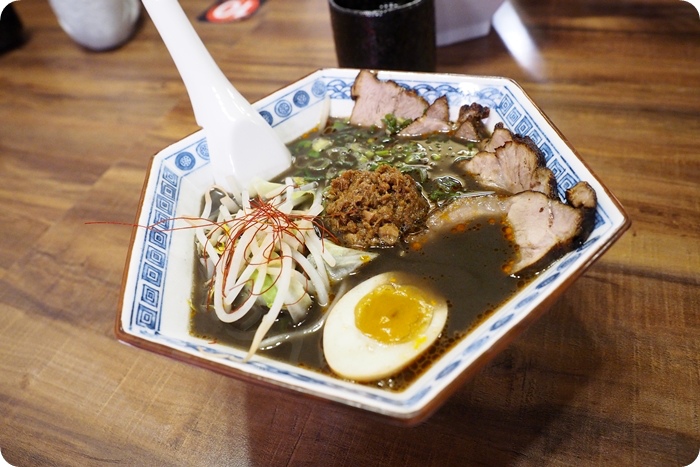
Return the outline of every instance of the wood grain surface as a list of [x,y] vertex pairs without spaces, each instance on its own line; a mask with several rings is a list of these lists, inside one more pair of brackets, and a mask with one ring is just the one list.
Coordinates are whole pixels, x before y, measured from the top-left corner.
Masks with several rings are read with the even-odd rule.
[[[13,2],[30,36],[25,46],[0,56],[0,452],[11,465],[234,465],[239,466],[318,465],[504,466],[585,465],[686,466],[700,453],[700,17],[691,4],[680,0],[512,0],[517,22],[495,28],[485,37],[438,49],[438,72],[508,76],[521,84],[625,207],[632,220],[631,229],[528,330],[450,398],[438,412],[415,428],[398,427],[363,413],[242,382],[118,343],[113,330],[130,233],[129,227],[86,224],[96,220],[132,223],[150,155],[197,129],[187,95],[169,55],[146,14],[133,40],[117,50],[95,54],[78,46],[62,31],[45,0]],[[246,98],[254,101],[316,69],[336,65],[326,0],[268,0],[251,19],[233,24],[194,23],[218,64]],[[182,6],[193,20],[214,0],[181,0]],[[514,41],[508,32],[521,29],[527,34]]]

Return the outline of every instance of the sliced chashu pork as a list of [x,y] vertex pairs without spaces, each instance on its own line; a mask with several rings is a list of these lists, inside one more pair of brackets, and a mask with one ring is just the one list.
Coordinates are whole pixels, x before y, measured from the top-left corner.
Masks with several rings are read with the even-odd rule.
[[496,148],[494,152],[481,151],[472,158],[457,163],[457,168],[470,175],[482,186],[513,194],[529,190],[541,192],[554,199],[557,195],[556,179],[552,171],[545,166],[543,157],[527,143],[510,140],[500,147]]
[[399,131],[398,135],[404,137],[422,137],[436,133],[446,133],[452,131],[452,126],[449,120],[449,106],[446,96],[441,96],[434,101],[427,109],[424,115],[415,120],[403,129]]
[[597,208],[597,196],[593,188],[587,182],[581,181],[567,190],[565,194],[566,200],[569,205],[582,211],[584,219],[582,232],[580,234],[581,239],[586,239],[595,227],[595,212]]
[[509,272],[515,274],[528,269],[536,269],[576,246],[585,230],[585,214],[583,209],[573,207],[548,197],[542,193],[533,191],[525,191],[512,196],[492,195],[459,198],[439,209],[432,212],[426,221],[427,231],[410,237],[409,242],[419,246],[436,235],[443,235],[459,225],[464,225],[477,220],[490,217],[504,217],[506,222],[512,229],[512,240],[517,247],[517,256],[514,262],[509,268]]
[[482,106],[476,103],[465,105],[460,108],[458,120],[453,124],[449,121],[449,104],[446,96],[441,96],[430,105],[424,114],[398,133],[399,136],[408,137],[425,137],[437,133],[445,133],[459,140],[475,142],[481,141],[486,133],[482,120],[488,117],[490,111],[488,107]]
[[376,73],[366,70],[361,70],[356,78],[351,90],[351,94],[355,102],[350,118],[350,123],[361,126],[371,126],[384,127],[383,120],[387,114],[393,114],[396,118],[416,120],[426,112],[429,105],[427,101],[416,93],[403,87],[392,81],[382,81],[377,78]]
[[575,185],[566,191],[566,198],[568,203],[573,207],[586,209],[595,210],[597,206],[597,195],[591,186],[585,182],[579,182]]
[[489,139],[485,140],[482,150],[488,152],[495,152],[496,148],[503,146],[506,143],[514,140],[514,136],[509,130],[504,127],[503,123],[499,122],[496,125]]
[[490,109],[477,103],[473,103],[469,105],[465,105],[460,108],[458,119],[456,123],[456,128],[452,136],[455,138],[465,141],[477,142],[481,141],[486,133],[486,130],[482,121],[489,116]]

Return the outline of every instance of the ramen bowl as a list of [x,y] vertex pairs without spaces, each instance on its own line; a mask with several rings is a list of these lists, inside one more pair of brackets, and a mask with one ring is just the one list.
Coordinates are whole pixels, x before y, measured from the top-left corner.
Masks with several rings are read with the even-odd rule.
[[[561,193],[581,180],[587,181],[596,191],[598,200],[594,230],[584,244],[555,261],[438,358],[402,391],[392,391],[349,381],[256,354],[249,361],[245,360],[246,351],[193,335],[190,328],[191,304],[195,267],[194,234],[191,229],[179,229],[178,218],[199,214],[202,196],[214,182],[205,138],[202,132],[192,134],[164,149],[154,156],[144,184],[136,225],[159,228],[134,227],[116,325],[116,336],[123,342],[238,378],[265,384],[372,412],[408,424],[415,424],[431,414],[465,381],[539,316],[622,235],[630,223],[621,206],[517,83],[507,78],[400,72],[379,72],[379,79],[391,79],[425,97],[430,102],[444,94],[455,113],[462,104],[477,102],[492,109],[485,124],[492,129],[499,121],[516,134],[526,135],[537,144],[557,179]],[[316,126],[329,103],[331,117],[348,117],[353,107],[350,89],[359,70],[343,69],[321,69],[253,104],[284,141],[292,141]]]

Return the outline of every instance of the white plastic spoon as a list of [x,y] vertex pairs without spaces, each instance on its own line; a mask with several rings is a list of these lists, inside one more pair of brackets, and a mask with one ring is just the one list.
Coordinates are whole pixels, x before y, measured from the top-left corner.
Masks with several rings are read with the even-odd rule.
[[215,182],[236,193],[247,186],[254,177],[268,179],[278,175],[290,166],[291,160],[289,151],[272,128],[233,86],[216,64],[194,29],[177,0],[141,0],[160,34],[181,76],[189,95],[197,124],[203,128],[207,139],[209,154]]

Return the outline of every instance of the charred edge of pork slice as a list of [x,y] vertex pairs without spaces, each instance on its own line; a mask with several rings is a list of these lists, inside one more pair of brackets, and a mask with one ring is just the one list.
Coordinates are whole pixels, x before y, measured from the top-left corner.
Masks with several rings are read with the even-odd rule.
[[499,122],[495,126],[490,138],[482,140],[482,150],[488,152],[495,152],[497,148],[504,146],[507,142],[514,141],[526,145],[537,155],[541,165],[545,166],[545,156],[537,145],[529,136],[513,133],[505,127],[503,123]]
[[424,115],[423,115],[401,130],[398,135],[404,137],[424,137],[431,134],[438,133],[446,133],[451,131],[452,127],[449,121],[449,106],[446,96],[441,96],[434,101],[427,109]]
[[597,196],[593,188],[586,181],[579,181],[577,184],[567,190],[565,194],[566,199],[569,205],[582,211],[583,215],[583,219],[582,230],[578,239],[581,243],[588,237],[595,227],[595,214],[597,207]]
[[415,120],[424,114],[429,105],[427,101],[412,90],[407,89],[390,80],[384,81],[379,80],[375,72],[367,70],[360,70],[351,89],[351,94],[355,102],[350,118],[350,124],[362,126],[376,126],[380,128],[384,126],[383,119],[389,114],[393,114],[396,118]]
[[539,192],[527,191],[512,196],[492,195],[458,198],[443,207],[432,212],[426,220],[426,230],[407,239],[410,244],[420,245],[430,240],[434,236],[439,236],[459,225],[463,225],[486,218],[504,218],[506,223],[512,228],[512,240],[517,248],[517,256],[513,264],[508,267],[510,274],[519,274],[539,270],[560,256],[578,246],[583,226],[583,211],[552,199]]
[[490,109],[477,103],[462,106],[459,111],[459,116],[456,123],[456,128],[452,136],[463,141],[475,142],[479,142],[488,136],[488,132],[482,120],[489,117]]
[[482,150],[488,152],[495,152],[496,149],[504,145],[508,142],[513,141],[514,137],[512,133],[506,128],[502,122],[496,124],[493,133],[492,131],[491,137],[485,140],[483,145]]

